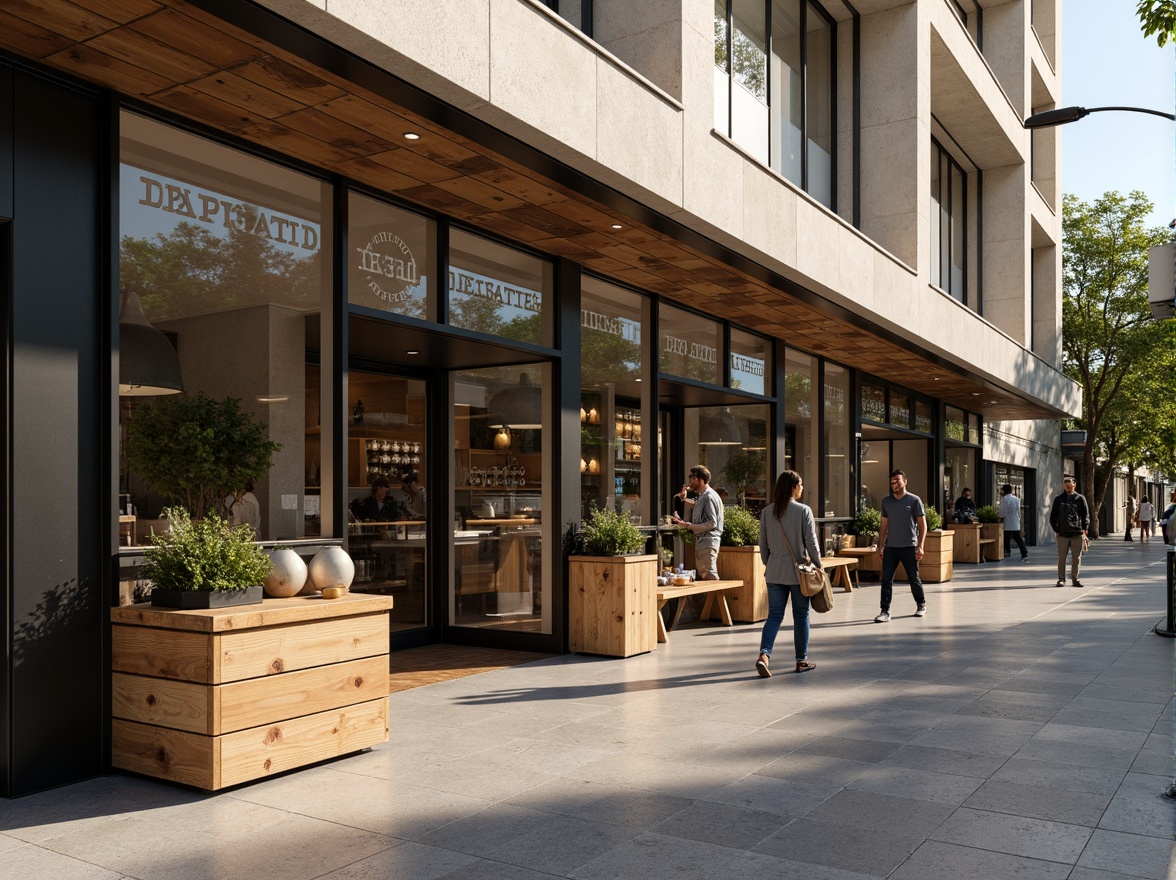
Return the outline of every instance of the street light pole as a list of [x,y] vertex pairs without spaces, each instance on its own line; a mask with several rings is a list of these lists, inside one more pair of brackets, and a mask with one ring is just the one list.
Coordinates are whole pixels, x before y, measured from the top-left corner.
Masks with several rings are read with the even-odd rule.
[[1033,115],[1024,120],[1023,127],[1027,129],[1032,129],[1056,126],[1065,124],[1079,120],[1094,112],[1117,111],[1136,112],[1159,116],[1176,122],[1176,115],[1169,113],[1144,108],[1115,106],[1107,107],[1087,108],[1075,106],[1046,111]]

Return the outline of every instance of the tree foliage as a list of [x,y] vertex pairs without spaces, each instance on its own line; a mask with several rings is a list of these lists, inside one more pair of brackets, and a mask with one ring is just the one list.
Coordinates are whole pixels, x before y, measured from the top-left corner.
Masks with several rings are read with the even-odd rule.
[[1164,47],[1169,39],[1176,41],[1176,0],[1138,0],[1136,12],[1141,22],[1141,28],[1144,36],[1156,36],[1159,47]]
[[125,448],[128,467],[161,494],[177,500],[197,519],[203,518],[210,509],[229,495],[239,495],[268,472],[281,445],[268,439],[268,425],[242,409],[237,398],[215,400],[199,394],[193,396],[181,395],[139,400],[135,404],[126,427],[127,436]]
[[1153,462],[1166,469],[1172,455],[1172,444],[1159,445],[1176,433],[1176,408],[1169,387],[1176,350],[1176,323],[1152,320],[1148,303],[1148,249],[1168,240],[1168,233],[1162,228],[1145,229],[1144,222],[1153,207],[1142,192],[1132,192],[1128,197],[1112,191],[1089,204],[1066,194],[1063,205],[1063,370],[1082,386],[1083,411],[1075,426],[1088,432],[1079,477],[1093,515],[1092,534],[1097,535],[1098,513],[1115,468]]

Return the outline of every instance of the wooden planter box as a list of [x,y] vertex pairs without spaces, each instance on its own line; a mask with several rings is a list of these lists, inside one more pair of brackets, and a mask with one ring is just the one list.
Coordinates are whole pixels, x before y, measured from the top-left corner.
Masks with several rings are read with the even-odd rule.
[[953,561],[958,563],[979,564],[982,560],[981,530],[982,526],[978,523],[947,523],[944,528],[954,533]]
[[577,556],[569,558],[569,651],[625,658],[653,650],[656,645],[656,600],[658,561],[657,554],[619,557],[599,557]]
[[1003,557],[1003,523],[981,523],[981,540],[993,539],[993,543],[982,544],[982,556],[987,561],[1000,561]]
[[192,611],[159,609],[143,604],[112,608],[112,766],[213,791],[366,748],[388,740],[388,669],[390,596],[350,595],[331,601],[309,596],[267,600],[258,605]]
[[768,615],[768,602],[765,575],[765,566],[761,559],[758,545],[746,547],[720,547],[716,566],[721,580],[743,580],[743,587],[728,594],[727,598],[732,620],[743,623],[764,621]]

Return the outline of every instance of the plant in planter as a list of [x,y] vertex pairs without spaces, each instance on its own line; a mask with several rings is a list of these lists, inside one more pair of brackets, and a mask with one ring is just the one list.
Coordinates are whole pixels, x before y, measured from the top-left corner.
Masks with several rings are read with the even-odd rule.
[[942,524],[942,517],[934,506],[928,506],[926,509],[926,516],[927,528],[930,530],[937,530],[941,528]]
[[216,400],[197,394],[137,400],[127,423],[126,456],[128,467],[156,491],[179,502],[198,520],[220,505],[226,497],[243,495],[250,484],[267,474],[281,445],[268,439],[268,425],[242,409],[239,400],[232,397]]
[[860,538],[864,538],[868,544],[871,540],[876,539],[880,531],[881,519],[881,510],[863,506],[856,515],[854,521],[854,531]]
[[647,538],[625,513],[595,508],[581,527],[569,526],[564,535],[564,551],[569,554],[569,647],[570,651],[624,657],[652,650],[656,644],[656,583],[658,558],[657,554],[639,555]]
[[759,521],[748,509],[741,507],[728,507],[724,513],[724,527],[720,540],[721,546],[732,547],[752,546],[758,544],[760,526]]
[[262,548],[253,542],[252,529],[246,526],[230,527],[226,520],[212,514],[196,522],[184,508],[172,507],[163,511],[171,526],[166,533],[152,535],[152,546],[145,550],[142,576],[153,582],[152,605],[190,609],[262,602],[262,585],[271,569],[271,561]]
[[583,554],[591,556],[626,556],[640,551],[645,545],[646,537],[624,513],[599,508],[593,510],[581,529],[583,544]]
[[997,507],[990,505],[979,506],[976,511],[979,522],[991,524],[1001,522],[1001,518]]

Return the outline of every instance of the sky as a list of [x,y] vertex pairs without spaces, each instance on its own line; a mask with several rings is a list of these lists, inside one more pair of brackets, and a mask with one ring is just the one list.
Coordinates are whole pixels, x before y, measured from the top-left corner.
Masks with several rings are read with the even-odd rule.
[[[1170,40],[1162,50],[1154,37],[1143,38],[1135,12],[1136,0],[1062,0],[1063,25],[1061,106],[1135,106],[1172,113],[1176,102],[1176,48]],[[1176,216],[1176,122],[1145,114],[1129,112],[1101,112],[1062,127],[1062,190],[1090,202],[1109,191],[1143,191],[1155,207],[1148,225],[1167,226]]]

